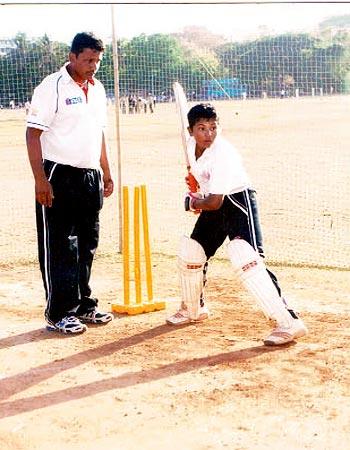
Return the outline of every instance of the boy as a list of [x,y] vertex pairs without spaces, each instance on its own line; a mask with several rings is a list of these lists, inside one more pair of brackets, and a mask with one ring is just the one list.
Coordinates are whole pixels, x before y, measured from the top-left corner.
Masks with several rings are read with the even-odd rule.
[[266,269],[263,260],[264,256],[255,190],[251,188],[251,183],[242,164],[240,156],[232,145],[218,134],[218,118],[214,107],[210,104],[198,104],[189,111],[188,116],[190,138],[188,144],[188,155],[192,173],[199,185],[201,193],[187,193],[185,200],[185,210],[200,213],[190,238],[184,236],[180,242],[179,263],[182,297],[180,309],[172,316],[167,319],[167,324],[176,325],[205,320],[208,316],[208,310],[204,303],[203,292],[207,263],[228,236],[230,241],[228,245],[228,253],[233,266],[244,285],[260,305],[266,316],[276,321],[278,325],[264,341],[264,345],[283,345],[307,334],[307,329],[295,312],[289,308],[281,295],[281,290],[273,273]]

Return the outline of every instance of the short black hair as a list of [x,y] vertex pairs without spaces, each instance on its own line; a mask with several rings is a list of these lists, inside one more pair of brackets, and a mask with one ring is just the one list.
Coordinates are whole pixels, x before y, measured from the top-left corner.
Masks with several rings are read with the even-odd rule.
[[215,119],[215,120],[218,118],[217,115],[215,108],[212,104],[208,103],[201,103],[196,105],[191,108],[187,115],[189,126],[191,128],[201,119],[208,119],[206,120]]
[[100,52],[104,52],[104,46],[102,40],[98,39],[92,32],[82,32],[77,34],[76,34],[72,42],[70,51],[76,55],[82,52],[87,48]]

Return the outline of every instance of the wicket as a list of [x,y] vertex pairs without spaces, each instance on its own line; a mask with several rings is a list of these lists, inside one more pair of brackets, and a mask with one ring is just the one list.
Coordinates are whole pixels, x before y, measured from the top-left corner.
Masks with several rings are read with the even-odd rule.
[[[134,249],[134,272],[135,294],[135,302],[130,302],[130,226],[129,203],[129,190],[128,186],[123,186],[123,229],[122,244],[123,266],[123,284],[124,304],[112,304],[112,311],[132,315],[165,309],[166,305],[165,301],[156,302],[153,298],[152,272],[149,233],[147,200],[146,185],[134,186],[133,231]],[[141,198],[141,211],[144,247],[145,273],[145,277],[147,296],[147,301],[143,303],[142,298],[141,253],[140,244],[140,196]]]

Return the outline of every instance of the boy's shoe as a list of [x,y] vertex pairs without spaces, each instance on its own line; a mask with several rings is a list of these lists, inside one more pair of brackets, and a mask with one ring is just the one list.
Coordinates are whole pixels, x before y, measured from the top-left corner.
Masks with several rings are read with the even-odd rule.
[[177,312],[168,318],[166,320],[167,323],[171,325],[183,325],[183,324],[200,322],[207,319],[209,317],[209,313],[208,308],[204,305],[199,308],[199,314],[197,319],[190,319],[189,315],[189,311],[182,306],[180,308]]
[[76,334],[84,332],[87,328],[77,317],[70,315],[64,317],[59,321],[53,324],[54,323],[48,323],[47,328],[48,331],[54,331],[63,333],[68,334]]
[[274,329],[268,337],[264,341],[265,346],[272,346],[283,345],[293,341],[293,340],[304,336],[309,332],[301,319],[295,319],[292,326],[288,327],[278,327]]
[[94,309],[89,311],[85,313],[81,314],[78,313],[77,316],[80,321],[84,323],[97,324],[104,324],[109,322],[114,319],[114,317],[112,313],[104,312],[100,311],[96,308]]

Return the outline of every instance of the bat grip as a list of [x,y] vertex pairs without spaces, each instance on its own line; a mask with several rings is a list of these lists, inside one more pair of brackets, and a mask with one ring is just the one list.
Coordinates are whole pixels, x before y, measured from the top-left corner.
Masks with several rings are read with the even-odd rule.
[[188,172],[187,181],[190,191],[191,192],[196,193],[198,189],[198,185],[197,181],[190,171]]

